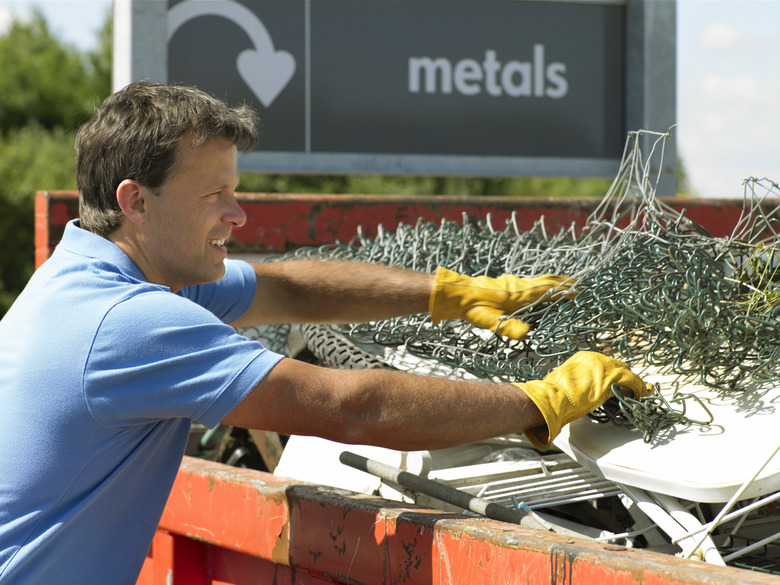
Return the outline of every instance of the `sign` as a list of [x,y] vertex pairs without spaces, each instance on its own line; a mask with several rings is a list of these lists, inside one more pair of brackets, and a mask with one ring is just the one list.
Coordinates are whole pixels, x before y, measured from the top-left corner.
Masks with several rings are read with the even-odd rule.
[[[621,1],[419,0],[123,0],[146,7],[131,8],[129,16],[136,23],[150,4],[161,5],[165,18],[164,43],[159,39],[131,40],[131,45],[163,44],[160,56],[164,66],[140,64],[125,82],[145,77],[196,86],[233,104],[250,103],[261,115],[262,129],[259,149],[242,160],[243,170],[306,172],[355,172],[500,175],[525,174],[614,176],[629,129],[634,131],[628,86],[639,79],[627,54],[631,42],[629,4]],[[673,105],[665,128],[673,124]]]

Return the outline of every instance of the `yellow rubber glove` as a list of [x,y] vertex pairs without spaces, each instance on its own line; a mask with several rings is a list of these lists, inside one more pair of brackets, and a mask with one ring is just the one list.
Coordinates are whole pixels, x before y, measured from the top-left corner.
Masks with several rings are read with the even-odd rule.
[[462,275],[439,266],[435,272],[434,287],[429,300],[429,310],[434,323],[447,319],[461,319],[479,327],[497,332],[513,339],[523,339],[531,327],[519,319],[501,319],[534,302],[547,295],[553,300],[569,293],[572,284],[567,282],[568,277],[548,274],[530,278],[523,278],[506,274],[496,278],[484,276],[472,277]]
[[547,450],[560,432],[563,426],[601,406],[606,400],[613,396],[611,389],[612,383],[633,391],[635,400],[652,394],[653,388],[631,372],[625,363],[596,352],[581,351],[577,353],[552,371],[542,380],[536,380],[523,383],[512,383],[527,394],[540,410],[548,426],[528,430],[525,434],[538,449]]

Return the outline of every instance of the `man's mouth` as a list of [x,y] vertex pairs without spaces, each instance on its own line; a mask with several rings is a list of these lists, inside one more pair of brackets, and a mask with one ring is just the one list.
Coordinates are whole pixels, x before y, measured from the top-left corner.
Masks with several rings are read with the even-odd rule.
[[218,247],[224,247],[226,240],[227,239],[215,239],[211,240],[208,240],[208,243],[213,246]]

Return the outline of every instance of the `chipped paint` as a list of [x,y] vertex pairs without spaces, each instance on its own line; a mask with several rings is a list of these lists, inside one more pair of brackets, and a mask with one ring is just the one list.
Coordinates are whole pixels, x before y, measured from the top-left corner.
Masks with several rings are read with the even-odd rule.
[[[342,583],[352,585],[433,585],[509,585],[529,582],[544,585],[718,585],[722,584],[777,585],[777,576],[685,560],[677,557],[567,537],[492,520],[450,514],[332,488],[285,480],[262,472],[232,468],[214,463],[185,457],[154,541],[157,552],[148,558],[143,575],[164,575],[168,567],[198,567],[203,571],[214,571],[229,561],[234,580],[225,583],[257,582],[257,574],[270,574],[286,585],[310,585],[320,583]],[[164,583],[147,578],[138,583]]]
[[[550,549],[550,581],[551,585],[572,585],[572,567],[578,555],[578,552],[559,545],[552,545]],[[569,545],[573,541],[567,541]]]

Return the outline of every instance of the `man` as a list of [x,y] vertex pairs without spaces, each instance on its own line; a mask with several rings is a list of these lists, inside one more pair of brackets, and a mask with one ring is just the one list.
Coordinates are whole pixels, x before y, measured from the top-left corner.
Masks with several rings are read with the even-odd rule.
[[77,171],[81,220],[70,223],[51,259],[40,268],[0,325],[0,428],[5,446],[0,455],[0,580],[4,583],[135,583],[184,452],[192,419],[211,427],[218,423],[406,450],[449,446],[524,430],[539,448],[548,448],[562,426],[606,401],[612,382],[645,396],[650,389],[621,363],[594,353],[579,353],[544,379],[516,385],[461,382],[383,371],[336,371],[284,358],[237,334],[230,325],[308,322],[358,322],[432,310],[433,319],[465,318],[517,338],[527,331],[523,322],[502,318],[561,284],[561,277],[472,279],[440,268],[435,276],[364,264],[298,261],[254,265],[226,259],[225,241],[246,219],[234,196],[238,182],[237,153],[256,144],[256,119],[248,107],[233,109],[195,89],[138,82],[109,97],[77,136]]

